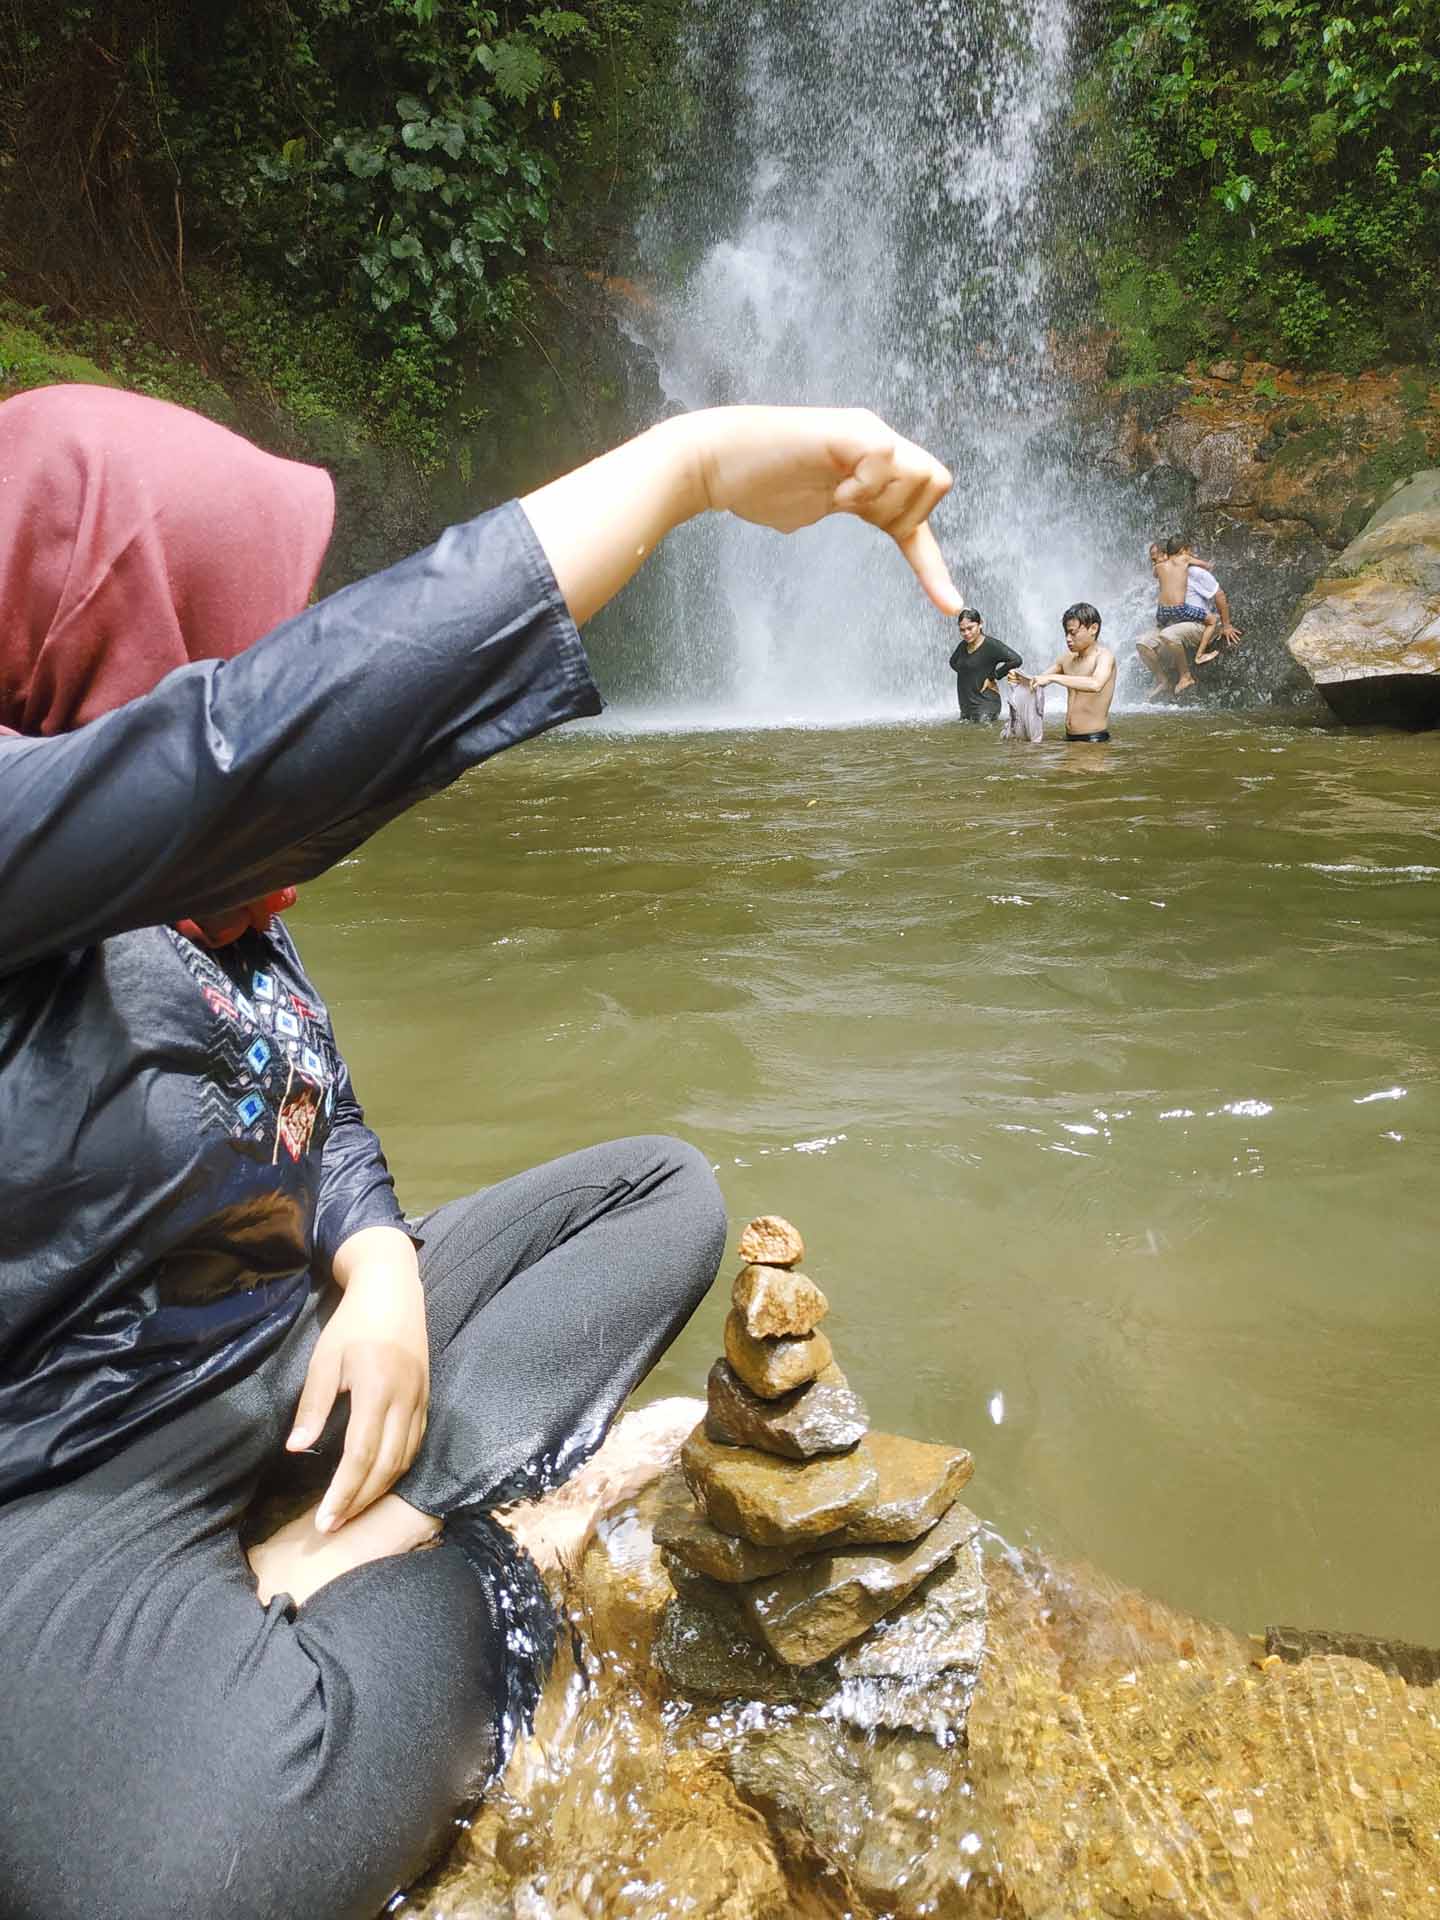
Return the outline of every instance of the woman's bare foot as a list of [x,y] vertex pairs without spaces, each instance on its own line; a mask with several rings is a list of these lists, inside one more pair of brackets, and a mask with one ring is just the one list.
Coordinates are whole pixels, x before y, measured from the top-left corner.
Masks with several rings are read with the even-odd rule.
[[442,1524],[392,1493],[383,1496],[334,1532],[321,1534],[315,1526],[318,1503],[251,1547],[247,1556],[257,1582],[257,1596],[263,1606],[277,1593],[287,1593],[298,1605],[340,1574],[377,1559],[409,1552],[435,1543]]
[[681,1444],[704,1414],[704,1402],[679,1396],[621,1415],[592,1459],[564,1485],[537,1500],[516,1505],[496,1516],[543,1570],[577,1564],[601,1516],[650,1483],[672,1463]]

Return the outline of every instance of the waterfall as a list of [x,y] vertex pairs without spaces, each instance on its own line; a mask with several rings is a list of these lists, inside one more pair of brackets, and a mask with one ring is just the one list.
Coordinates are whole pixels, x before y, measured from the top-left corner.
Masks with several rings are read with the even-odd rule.
[[[934,523],[962,594],[1032,663],[1053,661],[1064,605],[1080,598],[1117,608],[1116,581],[1137,577],[1136,531],[1078,463],[1052,328],[1083,279],[1097,192],[1084,178],[1085,148],[1072,132],[1072,0],[745,0],[694,0],[682,88],[688,105],[637,240],[654,303],[633,322],[675,407],[742,401],[867,404],[951,465],[956,484]],[[717,516],[669,541],[643,602],[650,634],[639,702],[655,720],[688,723],[842,722],[943,710],[954,698],[945,663],[957,632],[928,606],[895,549],[852,521],[834,521],[788,539]]]

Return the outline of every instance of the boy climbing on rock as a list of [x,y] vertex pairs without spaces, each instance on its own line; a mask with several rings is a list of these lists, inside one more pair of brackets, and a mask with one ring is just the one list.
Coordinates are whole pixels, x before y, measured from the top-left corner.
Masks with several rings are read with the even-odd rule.
[[[1155,684],[1150,698],[1186,693],[1196,685],[1186,646],[1195,641],[1194,665],[1205,665],[1219,656],[1218,638],[1234,648],[1242,637],[1230,620],[1228,599],[1208,564],[1193,553],[1186,539],[1175,535],[1163,544],[1152,543],[1148,553],[1158,586],[1155,638],[1137,644],[1137,653],[1151,673]],[[1198,637],[1188,629],[1201,628]]]

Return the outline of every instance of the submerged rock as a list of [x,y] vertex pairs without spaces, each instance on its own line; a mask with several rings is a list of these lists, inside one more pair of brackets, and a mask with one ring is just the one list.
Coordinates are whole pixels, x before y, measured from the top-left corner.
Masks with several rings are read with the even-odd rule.
[[[980,1629],[964,1598],[971,1544],[850,1650],[812,1669],[786,1668],[740,1636],[733,1658],[749,1665],[744,1685],[703,1659],[689,1627],[714,1651],[714,1623],[684,1616],[650,1538],[658,1500],[654,1489],[608,1517],[561,1595],[583,1644],[587,1683],[577,1686],[561,1655],[534,1738],[520,1742],[501,1785],[457,1833],[448,1864],[407,1899],[407,1920],[683,1913],[695,1920],[825,1920],[874,1911],[914,1920],[1289,1920],[1318,1915],[1432,1915],[1440,1876],[1440,1692],[1348,1656],[1264,1659],[1259,1643],[1175,1611],[1094,1571],[1006,1551],[985,1557],[984,1664],[958,1741],[959,1718],[929,1734],[894,1730],[871,1711],[875,1697],[916,1704],[968,1691],[962,1659],[915,1683],[899,1637],[926,1629],[945,1591],[951,1651],[974,1650]],[[890,1656],[897,1674],[855,1671]],[[754,1701],[790,1704],[786,1713],[753,1709]]]
[[1440,1683],[1440,1650],[1404,1641],[1350,1632],[1271,1626],[1265,1631],[1265,1652],[1292,1664],[1314,1656],[1335,1656],[1364,1661],[1410,1684],[1429,1687]]
[[880,1484],[877,1469],[859,1448],[849,1454],[795,1462],[751,1449],[718,1445],[707,1437],[702,1424],[685,1443],[680,1458],[687,1483],[713,1526],[762,1546],[778,1547],[793,1543],[802,1549],[838,1534],[847,1522],[867,1511]]
[[753,1582],[738,1590],[744,1615],[772,1652],[787,1665],[808,1666],[829,1658],[858,1637],[906,1598],[926,1577],[948,1561],[978,1533],[979,1521],[967,1509],[957,1506],[917,1541],[861,1551],[824,1552],[771,1579]]
[[829,1301],[824,1292],[804,1275],[784,1268],[753,1263],[742,1268],[732,1285],[732,1302],[743,1317],[747,1331],[755,1338],[780,1335],[803,1336],[813,1332],[829,1311]]
[[742,1262],[781,1267],[793,1266],[804,1258],[805,1248],[801,1234],[790,1222],[779,1216],[767,1215],[752,1219],[740,1235],[738,1253]]
[[812,1382],[777,1399],[765,1400],[750,1392],[725,1360],[720,1360],[712,1367],[707,1384],[706,1432],[712,1440],[733,1446],[749,1446],[796,1459],[848,1451],[866,1434],[868,1424],[865,1408],[833,1361]]
[[1440,469],[1417,474],[1391,495],[1326,571],[1302,603],[1287,646],[1337,715],[1348,723],[1385,722],[1417,729],[1440,725]]
[[750,1334],[739,1311],[733,1308],[724,1322],[725,1357],[736,1374],[760,1398],[775,1399],[811,1381],[831,1363],[833,1355],[826,1335],[817,1331],[802,1337],[756,1338]]
[[831,1708],[853,1724],[871,1727],[910,1728],[944,1740],[963,1730],[986,1647],[986,1591],[978,1533],[961,1548],[954,1561],[933,1573],[897,1608],[830,1662],[841,1685]]

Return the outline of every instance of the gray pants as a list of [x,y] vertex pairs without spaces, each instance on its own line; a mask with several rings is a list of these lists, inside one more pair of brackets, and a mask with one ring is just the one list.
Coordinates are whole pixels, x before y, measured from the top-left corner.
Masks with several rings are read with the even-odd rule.
[[[266,1471],[285,1466],[283,1445],[324,1310],[312,1306],[256,1373],[150,1433],[72,1483],[0,1506],[0,1916],[22,1920],[368,1920],[444,1846],[454,1815],[476,1795],[495,1753],[497,1706],[508,1694],[504,1599],[473,1542],[482,1519],[457,1518],[437,1549],[372,1563],[333,1581],[298,1610],[283,1595],[261,1609],[236,1530]],[[578,1464],[708,1290],[723,1250],[726,1220],[707,1163],[681,1142],[644,1137],[588,1149],[440,1209],[425,1222],[421,1262],[432,1350],[431,1423],[419,1458],[397,1489],[427,1511],[451,1514],[538,1490]]]

